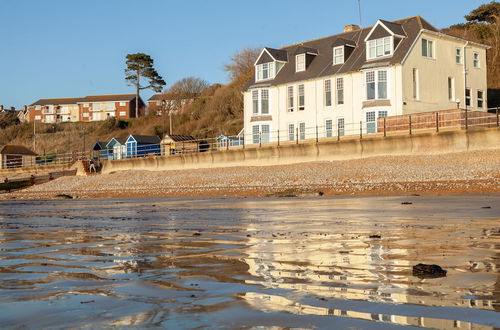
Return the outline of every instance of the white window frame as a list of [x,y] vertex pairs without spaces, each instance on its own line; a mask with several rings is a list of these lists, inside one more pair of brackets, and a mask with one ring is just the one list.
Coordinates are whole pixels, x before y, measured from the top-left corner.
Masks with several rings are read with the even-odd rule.
[[302,54],[298,54],[296,55],[295,64],[296,72],[302,72],[306,70],[306,54],[304,53]]
[[[305,109],[305,85],[303,84],[299,84],[298,87],[298,108],[299,111],[304,111]],[[302,96],[302,101],[301,99]]]
[[[268,62],[256,65],[256,81],[263,81],[267,80],[274,79],[275,75],[275,62]],[[268,74],[266,75],[268,76],[264,76],[264,73]]]
[[473,66],[474,68],[478,68],[482,67],[480,65],[480,57],[478,52],[473,52]]
[[[435,51],[434,46],[435,48],[435,44],[434,40],[423,38],[422,37],[421,46],[421,51],[422,57],[427,58],[434,59],[435,57]],[[426,49],[427,51],[425,55],[424,53],[424,42],[426,45]],[[430,43],[430,48],[429,46]],[[430,49],[430,53],[429,51]]]
[[[380,38],[367,41],[366,48],[366,56],[368,60],[378,58],[392,56],[393,54],[393,36],[388,36],[386,37]],[[379,55],[378,50],[382,50]]]
[[413,100],[419,100],[419,71],[417,68],[413,68],[412,71],[412,92]]
[[126,116],[126,112],[124,111],[120,111],[119,114],[119,116]]
[[324,103],[325,107],[331,107],[333,104],[332,100],[333,101],[331,85],[331,81],[330,79],[326,79],[325,81],[324,79]]
[[[382,100],[389,100],[389,70],[375,70],[373,71],[369,71],[365,72],[365,101]],[[374,83],[374,98],[368,98],[368,83]],[[381,83],[385,83],[385,91],[386,97],[381,99],[380,95],[380,91]],[[368,77],[373,73],[373,82],[369,82]],[[382,72],[385,72],[385,81],[381,79]]]
[[89,117],[89,113],[86,112],[81,115],[85,118],[88,118]]
[[294,112],[295,107],[294,100],[295,102],[294,95],[294,86],[288,86],[287,89],[287,111],[290,112]]
[[[252,116],[267,115],[271,114],[271,109],[270,90],[268,89],[255,89],[257,90],[252,90],[251,96],[252,108]],[[263,113],[264,105],[264,101],[266,101],[267,99],[267,111]]]
[[338,117],[336,123],[337,121],[337,134],[340,136],[344,136],[345,134],[345,121],[344,117]]
[[336,103],[339,107],[340,106],[344,105],[345,101],[344,96],[345,98],[344,87],[344,79],[343,77],[340,77],[336,78]]
[[252,104],[252,115],[258,115],[259,113],[259,90],[252,90],[251,96]]
[[[476,102],[477,108],[482,109],[484,109],[484,91],[482,90],[477,90],[476,95]],[[479,95],[481,92],[481,97],[479,97]],[[481,107],[480,105],[481,102]]]
[[[260,92],[260,114],[263,115],[269,115],[270,111],[270,103],[269,90],[267,89],[261,89]],[[264,107],[264,103],[265,105],[266,103],[266,107]],[[264,112],[264,108],[265,108],[266,112]],[[267,103],[264,102],[266,101]]]
[[305,122],[300,122],[298,123],[299,133],[299,139],[301,140],[305,140],[306,138],[306,126]]
[[325,137],[333,137],[333,120],[331,119],[325,119]]
[[295,139],[295,125],[294,123],[290,123],[287,125],[288,129],[288,141],[294,141]]
[[115,102],[106,102],[106,110],[109,111],[114,111],[116,109],[116,105]]
[[345,59],[344,52],[344,46],[333,47],[333,65],[342,64],[344,63],[344,57]]
[[[120,101],[119,106],[126,106],[126,102],[122,101]],[[157,103],[157,105],[160,105],[161,104],[159,100]]]
[[41,105],[35,105],[35,110],[41,110]]
[[447,88],[448,100],[451,102],[455,102],[455,79],[452,77],[448,77],[447,80]]
[[461,65],[463,64],[463,61],[462,48],[458,47],[456,48],[455,49],[455,63]]
[[41,115],[35,115],[34,120],[41,120]]

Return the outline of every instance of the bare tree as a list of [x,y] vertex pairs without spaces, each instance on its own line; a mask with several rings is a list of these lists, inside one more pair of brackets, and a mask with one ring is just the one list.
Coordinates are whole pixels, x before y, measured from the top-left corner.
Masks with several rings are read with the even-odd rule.
[[240,51],[232,56],[229,63],[224,65],[225,70],[229,73],[231,80],[235,81],[250,76],[253,72],[254,64],[257,58],[261,51],[261,49],[257,48],[245,48]]

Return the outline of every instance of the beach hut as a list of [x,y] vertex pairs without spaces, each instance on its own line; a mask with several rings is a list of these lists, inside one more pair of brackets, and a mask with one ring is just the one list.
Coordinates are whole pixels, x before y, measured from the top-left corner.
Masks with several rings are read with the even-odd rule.
[[0,169],[16,168],[32,166],[36,165],[36,158],[37,154],[31,150],[24,146],[20,145],[5,145],[0,148],[0,158],[1,160],[0,165]]
[[126,147],[125,154],[126,152],[126,158],[130,158],[141,157],[147,156],[160,155],[160,145],[161,139],[157,136],[134,135],[130,135],[127,139],[125,143]]
[[120,159],[124,158],[126,149],[125,150],[125,145],[127,138],[113,138],[106,144],[105,148],[107,149],[107,159],[112,160]]
[[187,153],[198,152],[199,146],[199,142],[193,136],[185,135],[174,135],[166,134],[161,142],[162,154],[164,155],[180,153]]
[[235,146],[239,146],[243,145],[243,138],[238,136],[232,136],[220,135],[220,136],[216,138],[219,150],[225,149],[229,147]]
[[108,149],[106,148],[106,144],[108,144],[104,141],[96,141],[91,150],[93,157],[96,153],[97,154],[99,155],[101,159],[108,159]]

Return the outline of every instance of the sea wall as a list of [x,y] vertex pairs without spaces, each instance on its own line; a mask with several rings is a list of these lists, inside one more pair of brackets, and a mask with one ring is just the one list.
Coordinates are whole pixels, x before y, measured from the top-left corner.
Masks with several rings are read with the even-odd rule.
[[485,129],[461,130],[384,137],[380,136],[346,137],[339,141],[335,139],[323,139],[318,142],[312,141],[302,141],[298,144],[288,142],[279,146],[275,144],[266,144],[261,147],[257,146],[248,146],[242,148],[200,153],[182,154],[166,156],[116,160],[103,162],[102,173],[108,173],[126,170],[149,170],[153,171],[248,166],[264,166],[290,164],[306,162],[346,160],[378,156],[393,155],[440,154],[457,152],[500,148],[500,130],[496,128]]

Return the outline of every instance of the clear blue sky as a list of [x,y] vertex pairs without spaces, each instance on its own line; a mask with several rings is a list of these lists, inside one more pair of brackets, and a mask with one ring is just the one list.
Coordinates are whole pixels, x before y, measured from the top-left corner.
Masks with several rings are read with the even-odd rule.
[[[152,55],[157,70],[167,83],[167,87],[184,77],[195,76],[211,82],[227,83],[227,75],[223,68],[233,54],[242,48],[268,46],[277,48],[289,44],[339,33],[346,24],[360,24],[357,0],[309,0],[305,1],[285,0],[249,1],[227,0],[48,0],[0,0],[0,104],[19,107],[32,103],[40,98],[73,97],[98,94],[135,93],[124,81],[125,56],[129,53],[142,52]],[[391,20],[417,15],[421,15],[436,27],[441,28],[464,21],[463,16],[487,0],[362,0],[362,26],[372,25],[379,18]],[[146,99],[153,94],[145,91],[141,96]]]

